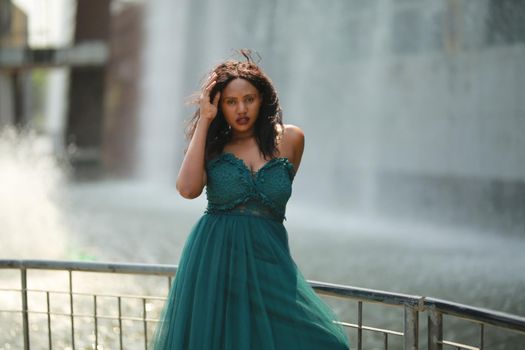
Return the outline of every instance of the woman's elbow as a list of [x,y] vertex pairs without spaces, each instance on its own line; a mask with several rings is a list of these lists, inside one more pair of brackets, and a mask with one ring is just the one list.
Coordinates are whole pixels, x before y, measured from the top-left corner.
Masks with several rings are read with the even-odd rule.
[[196,198],[202,193],[202,189],[197,189],[183,186],[177,185],[177,189],[180,195],[185,198],[188,199],[192,199]]

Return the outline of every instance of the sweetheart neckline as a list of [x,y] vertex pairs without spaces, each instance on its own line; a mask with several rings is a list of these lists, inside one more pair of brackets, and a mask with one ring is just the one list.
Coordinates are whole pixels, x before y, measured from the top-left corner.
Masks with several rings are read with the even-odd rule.
[[295,169],[292,162],[286,157],[276,157],[271,159],[265,163],[257,170],[255,172],[250,169],[247,165],[244,160],[238,157],[234,154],[231,152],[223,152],[218,156],[229,155],[238,161],[242,164],[243,168],[249,172],[255,179],[263,169],[267,167],[270,163],[276,160],[280,160],[290,164],[292,171],[295,176]]

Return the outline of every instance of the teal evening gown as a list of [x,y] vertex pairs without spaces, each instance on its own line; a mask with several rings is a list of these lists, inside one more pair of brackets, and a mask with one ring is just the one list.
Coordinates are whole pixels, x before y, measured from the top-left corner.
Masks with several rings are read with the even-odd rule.
[[291,195],[294,170],[292,163],[286,158],[273,158],[255,173],[251,172],[243,161],[227,151],[206,162],[207,180],[206,193],[208,201],[207,209],[191,230],[184,246],[176,274],[151,342],[152,348],[158,350],[334,350],[349,349],[349,340],[342,326],[333,322],[337,318],[329,306],[316,294],[297,267],[290,254],[287,231],[283,224],[286,204]]

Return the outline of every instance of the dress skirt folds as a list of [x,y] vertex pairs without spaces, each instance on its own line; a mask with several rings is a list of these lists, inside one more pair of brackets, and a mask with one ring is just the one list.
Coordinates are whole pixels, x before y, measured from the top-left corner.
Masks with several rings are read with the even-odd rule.
[[285,158],[274,158],[253,175],[242,161],[230,153],[223,153],[207,163],[208,181],[207,188],[208,206],[206,211],[193,226],[185,243],[174,280],[153,337],[150,348],[158,350],[312,350],[349,349],[349,340],[342,326],[334,322],[336,318],[334,313],[309,285],[291,257],[286,229],[283,224],[285,204],[291,193],[291,185],[294,174],[292,164]]

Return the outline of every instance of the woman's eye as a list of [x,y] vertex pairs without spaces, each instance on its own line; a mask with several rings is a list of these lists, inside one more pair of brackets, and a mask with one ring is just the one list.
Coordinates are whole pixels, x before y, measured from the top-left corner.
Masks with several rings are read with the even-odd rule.
[[252,97],[248,97],[247,100],[247,102],[253,102],[254,100],[254,98]]
[[228,100],[226,103],[230,105],[232,105],[236,102],[233,100]]

